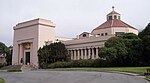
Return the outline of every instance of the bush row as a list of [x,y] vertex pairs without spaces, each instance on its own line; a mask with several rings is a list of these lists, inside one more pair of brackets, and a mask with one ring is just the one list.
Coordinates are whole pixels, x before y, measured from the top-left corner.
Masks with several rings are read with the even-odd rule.
[[5,67],[5,64],[1,64],[0,62],[0,67],[1,69],[4,65]]
[[89,59],[91,60],[78,60],[67,62],[56,62],[48,65],[48,68],[63,68],[76,67],[102,67],[106,66],[106,61],[104,60],[97,59],[93,60]]

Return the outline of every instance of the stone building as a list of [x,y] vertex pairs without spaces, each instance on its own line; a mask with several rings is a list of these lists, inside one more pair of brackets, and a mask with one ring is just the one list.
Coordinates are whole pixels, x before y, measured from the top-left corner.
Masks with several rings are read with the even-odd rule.
[[102,24],[95,28],[89,33],[90,32],[84,32],[80,34],[77,38],[68,38],[60,37],[55,35],[55,24],[49,20],[42,19],[40,18],[24,22],[20,23],[19,23],[15,26],[14,27],[14,35],[13,50],[12,63],[13,65],[20,64],[27,64],[34,65],[38,66],[38,59],[37,52],[39,48],[46,44],[49,44],[53,42],[59,41],[63,42],[66,46],[66,47],[71,54],[71,58],[72,60],[87,59],[94,59],[99,58],[98,55],[98,49],[104,46],[105,41],[111,37],[125,33],[131,33],[138,34],[138,30],[135,28],[126,23],[121,20],[121,15],[118,13],[114,11],[114,6],[112,10],[106,17],[108,19]]

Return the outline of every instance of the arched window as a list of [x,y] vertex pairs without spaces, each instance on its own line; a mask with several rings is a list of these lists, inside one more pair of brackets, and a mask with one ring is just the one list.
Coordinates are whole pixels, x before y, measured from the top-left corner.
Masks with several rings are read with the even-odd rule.
[[83,37],[86,37],[86,34],[83,34]]

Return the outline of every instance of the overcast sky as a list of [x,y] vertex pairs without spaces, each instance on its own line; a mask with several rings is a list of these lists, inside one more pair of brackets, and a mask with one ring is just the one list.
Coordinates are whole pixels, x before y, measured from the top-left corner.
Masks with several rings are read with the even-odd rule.
[[13,44],[13,26],[14,26],[18,23],[38,18],[42,18],[50,20],[56,24],[56,34],[59,36],[70,37],[75,37],[84,31],[91,32],[91,30],[95,28],[102,23],[106,21],[106,15],[112,10],[112,6],[115,6],[115,11],[116,11],[121,14],[121,19],[125,22],[131,25],[140,30],[142,30],[150,21],[150,0],[0,0],[0,41],[5,43],[8,47],[9,46]]

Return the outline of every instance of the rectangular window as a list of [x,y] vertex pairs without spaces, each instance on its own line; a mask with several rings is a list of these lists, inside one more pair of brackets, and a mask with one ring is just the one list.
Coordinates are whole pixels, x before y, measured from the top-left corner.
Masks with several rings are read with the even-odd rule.
[[109,34],[105,33],[105,37],[106,36]]
[[112,20],[112,16],[108,16],[110,17],[107,19]]
[[104,33],[101,33],[101,36],[104,36]]
[[118,16],[114,15],[114,19],[117,19],[117,17]]

